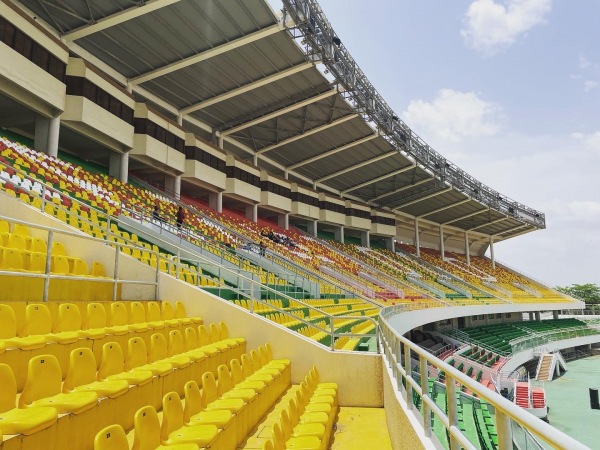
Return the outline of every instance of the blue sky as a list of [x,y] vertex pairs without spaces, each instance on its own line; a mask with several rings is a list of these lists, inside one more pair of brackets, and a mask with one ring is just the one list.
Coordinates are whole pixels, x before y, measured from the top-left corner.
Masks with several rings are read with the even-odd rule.
[[494,189],[546,214],[547,229],[525,235],[496,245],[496,258],[552,285],[593,282],[600,284],[600,26],[600,2],[596,0],[478,0],[466,1],[318,0],[339,37],[388,104],[427,142],[449,159]]

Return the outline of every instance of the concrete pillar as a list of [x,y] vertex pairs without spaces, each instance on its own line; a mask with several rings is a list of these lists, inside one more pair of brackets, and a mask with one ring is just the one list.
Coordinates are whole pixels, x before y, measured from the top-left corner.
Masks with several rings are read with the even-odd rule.
[[48,118],[38,115],[36,115],[35,126],[34,145],[37,150],[45,153],[49,156],[54,157],[58,157],[58,147],[60,127],[60,117]]
[[254,204],[252,205],[247,205],[246,208],[246,218],[251,221],[256,223],[257,222],[258,214],[258,204]]
[[535,319],[536,321],[540,321],[541,320],[540,317],[540,313],[541,312],[537,311],[535,313]]
[[418,218],[415,218],[415,222],[414,225],[415,229],[415,233],[414,244],[416,248],[416,256],[420,258],[420,239],[419,222]]
[[489,242],[490,252],[490,257],[492,265],[492,269],[494,269],[494,271],[496,267],[495,265],[494,246],[493,236],[490,236]]
[[527,313],[529,314],[529,320],[532,321],[534,320],[534,313],[532,312]]
[[394,238],[393,237],[389,237],[385,239],[385,241],[386,249],[395,253],[394,240]]
[[289,174],[288,170],[284,170],[284,177],[287,181],[289,178]]
[[124,153],[110,152],[109,159],[109,175],[120,180],[120,181],[127,184],[128,178],[129,153]]
[[553,319],[555,319],[555,320],[559,318],[559,312],[558,310],[554,310],[553,313]]
[[344,228],[345,227],[342,226],[334,228],[334,239],[339,242],[344,243]]
[[181,192],[181,175],[173,176],[167,175],[165,179],[165,188],[168,194],[172,194],[175,198],[179,199]]
[[285,229],[285,230],[289,230],[289,213],[284,213],[286,214],[279,214],[278,217],[278,226]]
[[444,259],[445,261],[445,250],[444,239],[443,226],[440,225],[439,229],[440,247],[440,256],[443,262]]
[[209,195],[209,207],[214,210],[220,213],[222,213],[222,200],[223,196],[222,192],[210,192]]
[[367,247],[370,248],[370,232],[367,230],[361,232],[361,244],[363,247]]
[[307,224],[307,233],[312,236],[317,236],[317,226],[318,222],[316,220],[314,221],[308,221]]
[[465,253],[467,265],[471,266],[470,265],[470,248],[469,243],[468,232],[469,231],[465,230]]
[[181,126],[183,125],[183,116],[182,114],[178,114],[176,120],[178,125]]
[[224,149],[224,137],[219,132],[218,137],[218,146],[220,149]]
[[254,153],[253,158],[253,162],[254,166],[258,166],[258,153]]

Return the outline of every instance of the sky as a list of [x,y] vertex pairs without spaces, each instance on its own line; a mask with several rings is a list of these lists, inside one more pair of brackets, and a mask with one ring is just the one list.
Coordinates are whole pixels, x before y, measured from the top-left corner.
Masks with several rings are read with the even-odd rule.
[[[495,255],[497,259],[550,286],[563,286],[582,283],[600,283],[600,25],[600,0],[418,0],[318,0],[336,33],[371,82],[396,113],[431,146],[448,159],[496,191],[546,214],[546,228],[495,244]],[[274,9],[279,9],[277,1],[271,0]]]

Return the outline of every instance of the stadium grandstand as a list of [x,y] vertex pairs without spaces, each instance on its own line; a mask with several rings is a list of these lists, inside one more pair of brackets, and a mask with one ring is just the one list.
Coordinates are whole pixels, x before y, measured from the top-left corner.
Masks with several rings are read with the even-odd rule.
[[[286,449],[434,448],[439,449],[587,448],[540,419],[548,412],[545,395],[530,379],[549,380],[565,366],[557,350],[600,342],[599,324],[558,316],[561,309],[581,309],[583,304],[495,260],[495,244],[546,227],[544,214],[493,190],[443,157],[419,138],[384,101],[350,55],[315,0],[283,0],[283,9],[276,12],[267,0],[61,0],[0,0],[0,450]],[[523,374],[523,366],[536,361],[535,374]]]

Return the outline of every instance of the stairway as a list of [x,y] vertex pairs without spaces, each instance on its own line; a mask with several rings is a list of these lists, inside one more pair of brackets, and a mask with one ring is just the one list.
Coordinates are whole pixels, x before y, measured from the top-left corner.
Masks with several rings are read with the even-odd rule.
[[515,397],[515,403],[519,406],[523,408],[530,408],[529,397],[529,388],[528,383],[524,382],[519,382],[516,384]]
[[533,407],[536,408],[543,408],[546,406],[545,393],[543,388],[533,388],[532,391]]
[[553,354],[542,354],[538,366],[536,379],[542,381],[549,381],[552,375],[551,371],[553,358]]

